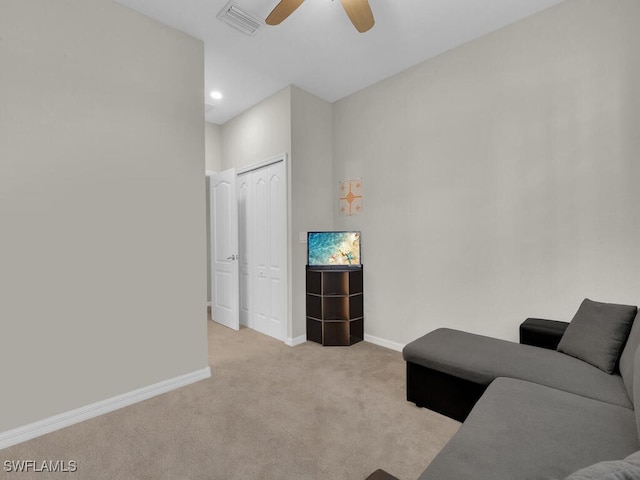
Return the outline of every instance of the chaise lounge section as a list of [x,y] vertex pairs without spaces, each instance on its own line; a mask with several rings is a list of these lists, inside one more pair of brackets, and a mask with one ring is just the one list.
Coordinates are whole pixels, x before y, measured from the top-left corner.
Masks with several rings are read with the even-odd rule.
[[403,352],[407,365],[407,400],[465,422],[457,433],[420,476],[420,480],[489,480],[570,479],[607,478],[603,472],[615,472],[616,478],[640,479],[640,413],[634,409],[634,397],[640,399],[640,325],[636,307],[596,302],[585,299],[560,341],[556,350],[506,341],[449,329],[438,329],[408,344]]

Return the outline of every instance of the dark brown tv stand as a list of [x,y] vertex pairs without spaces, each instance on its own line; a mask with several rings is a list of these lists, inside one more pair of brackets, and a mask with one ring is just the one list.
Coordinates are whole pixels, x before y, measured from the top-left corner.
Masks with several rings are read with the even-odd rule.
[[348,346],[363,340],[363,268],[353,269],[325,269],[307,266],[306,277],[306,314],[307,340],[316,342],[326,346]]

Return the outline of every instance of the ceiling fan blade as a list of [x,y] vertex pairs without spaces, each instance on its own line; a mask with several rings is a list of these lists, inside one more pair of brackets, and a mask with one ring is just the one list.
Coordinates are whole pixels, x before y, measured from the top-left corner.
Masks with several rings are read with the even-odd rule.
[[373,14],[369,5],[368,0],[341,0],[343,6],[346,12],[354,26],[361,34],[372,28],[375,22],[374,19]]
[[279,3],[272,11],[266,19],[266,23],[269,25],[278,25],[283,21],[301,5],[305,0],[281,0]]

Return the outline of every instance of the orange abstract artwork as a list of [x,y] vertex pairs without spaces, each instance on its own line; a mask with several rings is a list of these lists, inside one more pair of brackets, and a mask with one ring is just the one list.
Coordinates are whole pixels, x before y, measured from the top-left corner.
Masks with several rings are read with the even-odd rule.
[[362,213],[362,179],[357,179],[355,180],[351,180],[341,181],[340,184],[339,210],[341,215],[354,215]]

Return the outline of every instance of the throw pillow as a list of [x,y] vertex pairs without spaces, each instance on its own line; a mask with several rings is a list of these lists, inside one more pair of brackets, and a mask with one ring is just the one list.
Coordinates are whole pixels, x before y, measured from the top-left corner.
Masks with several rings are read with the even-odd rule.
[[637,307],[624,305],[596,302],[585,298],[557,346],[558,351],[582,360],[595,366],[608,373],[612,373],[615,367],[630,331],[632,323],[637,311]]
[[568,476],[565,480],[637,480],[640,476],[640,468],[623,460],[615,461],[603,461],[577,471]]

